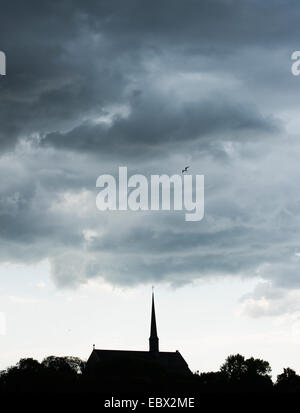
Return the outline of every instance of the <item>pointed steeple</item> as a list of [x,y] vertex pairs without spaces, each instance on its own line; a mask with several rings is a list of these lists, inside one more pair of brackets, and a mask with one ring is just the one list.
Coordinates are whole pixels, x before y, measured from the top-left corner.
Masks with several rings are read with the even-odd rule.
[[159,352],[159,340],[157,334],[156,318],[155,313],[154,294],[153,287],[152,289],[152,302],[151,321],[150,335],[149,342],[149,351],[152,352]]

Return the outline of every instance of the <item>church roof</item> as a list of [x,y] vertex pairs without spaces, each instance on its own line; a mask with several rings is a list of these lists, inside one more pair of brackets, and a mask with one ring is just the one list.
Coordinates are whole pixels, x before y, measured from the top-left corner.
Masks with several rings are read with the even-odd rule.
[[186,362],[179,351],[173,352],[157,352],[155,353],[147,351],[115,350],[110,350],[94,349],[91,354],[87,362],[87,367],[91,368],[96,365],[112,364],[117,363],[119,364],[131,362],[148,363],[152,363],[160,366],[171,372],[183,374],[191,374],[191,373]]

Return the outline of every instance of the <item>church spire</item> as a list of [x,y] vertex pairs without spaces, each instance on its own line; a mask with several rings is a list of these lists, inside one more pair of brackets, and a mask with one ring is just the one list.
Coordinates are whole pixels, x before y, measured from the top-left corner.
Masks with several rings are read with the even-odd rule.
[[159,352],[159,340],[157,335],[156,318],[155,313],[154,294],[153,287],[152,289],[152,304],[151,321],[151,325],[149,343],[149,351],[152,352]]

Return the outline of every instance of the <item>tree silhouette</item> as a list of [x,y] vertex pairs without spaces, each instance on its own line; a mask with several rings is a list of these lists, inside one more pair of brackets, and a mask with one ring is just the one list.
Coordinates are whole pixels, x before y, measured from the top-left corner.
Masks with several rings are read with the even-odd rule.
[[296,373],[293,369],[289,368],[284,368],[283,373],[277,376],[277,380],[275,384],[275,388],[278,392],[287,393],[300,393],[300,376],[296,374]]
[[220,371],[223,373],[227,380],[232,381],[238,381],[242,379],[245,375],[247,370],[247,368],[245,364],[245,359],[242,355],[238,354],[236,355],[232,355],[228,356],[224,364],[221,366]]
[[38,361],[31,358],[22,359],[14,366],[10,367],[0,375],[0,388],[2,391],[13,392],[73,392],[79,390],[80,386],[79,384],[81,374],[84,369],[85,363],[80,359],[76,357],[63,357],[49,356],[40,363]]
[[220,369],[226,380],[229,387],[235,391],[267,391],[271,389],[273,384],[270,376],[271,368],[268,362],[260,359],[254,359],[253,357],[246,359],[240,353],[235,355],[230,355]]
[[85,362],[83,362],[80,358],[76,357],[68,356],[61,357],[53,356],[48,356],[41,362],[42,366],[46,367],[46,368],[54,370],[58,372],[67,372],[75,374],[81,374],[83,371],[85,367]]

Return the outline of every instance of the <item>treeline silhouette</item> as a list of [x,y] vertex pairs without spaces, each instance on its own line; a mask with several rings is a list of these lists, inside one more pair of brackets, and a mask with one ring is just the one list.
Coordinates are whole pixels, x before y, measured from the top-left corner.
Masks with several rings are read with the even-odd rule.
[[76,357],[63,357],[49,356],[41,362],[31,358],[23,358],[15,365],[0,372],[0,393],[33,393],[37,392],[56,393],[84,393],[88,392],[99,393],[154,392],[165,393],[175,392],[183,394],[204,393],[210,394],[219,393],[300,393],[300,377],[293,369],[285,368],[282,374],[277,375],[277,380],[273,383],[270,375],[271,369],[270,364],[266,361],[252,357],[247,359],[239,353],[228,357],[218,371],[202,373],[197,372],[188,376],[183,376],[172,374],[160,365],[153,362],[142,362],[132,359],[103,364],[92,371],[88,369],[85,362]]

